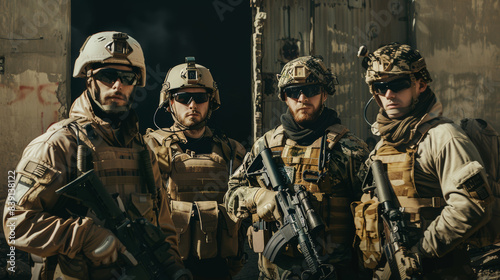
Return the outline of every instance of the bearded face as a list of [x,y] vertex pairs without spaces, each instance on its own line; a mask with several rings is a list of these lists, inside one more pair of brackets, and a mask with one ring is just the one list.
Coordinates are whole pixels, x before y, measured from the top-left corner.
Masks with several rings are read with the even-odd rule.
[[284,93],[286,94],[286,99],[285,101],[293,118],[296,123],[303,127],[307,127],[316,121],[321,113],[322,105],[326,100],[327,96],[321,86],[313,85],[308,85],[304,86],[296,86],[284,89]]

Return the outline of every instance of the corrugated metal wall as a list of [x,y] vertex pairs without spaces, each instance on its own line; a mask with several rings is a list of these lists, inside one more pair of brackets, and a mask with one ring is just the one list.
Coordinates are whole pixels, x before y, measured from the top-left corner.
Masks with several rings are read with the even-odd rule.
[[[251,7],[261,15],[265,13],[265,18],[258,27],[262,30],[260,44],[254,45],[261,52],[253,54],[257,63],[252,67],[262,72],[254,77],[253,93],[257,115],[262,118],[256,118],[254,124],[254,138],[279,124],[279,117],[287,108],[276,96],[276,75],[287,61],[285,55],[292,56],[291,46],[296,46],[295,51],[299,56],[314,54],[323,56],[328,67],[337,74],[340,84],[336,95],[327,101],[328,106],[337,110],[344,124],[364,140],[371,135],[369,128],[363,119],[363,108],[369,97],[368,89],[363,80],[364,72],[356,55],[359,45],[364,44],[373,52],[379,45],[396,41],[413,45],[423,53],[434,81],[431,86],[444,105],[444,114],[456,122],[465,117],[485,118],[500,132],[500,99],[497,95],[500,85],[500,18],[500,0],[443,0],[439,1],[425,0],[321,0],[301,1],[277,0],[271,1],[253,0]],[[373,121],[379,107],[374,103],[368,108],[368,118]]]
[[70,0],[18,0],[14,1],[0,1],[0,57],[4,57],[3,73],[0,73],[0,118],[2,122],[0,133],[0,153],[2,157],[0,164],[0,174],[6,179],[1,181],[0,197],[7,192],[7,177],[8,170],[14,170],[26,145],[37,136],[44,132],[48,126],[67,116],[69,98],[69,77],[70,15]]
[[[339,84],[336,95],[327,101],[327,105],[338,112],[344,124],[348,126],[355,134],[364,139],[370,135],[368,126],[363,119],[363,108],[370,96],[362,75],[361,61],[356,55],[360,45],[367,45],[370,50],[374,50],[381,44],[394,41],[407,42],[408,21],[406,1],[388,0],[336,0],[297,1],[277,0],[275,1],[256,1],[253,5],[254,9],[258,8],[260,13],[266,13],[266,18],[262,24],[262,62],[261,67],[262,75],[262,93],[254,87],[254,97],[262,94],[262,130],[256,130],[253,136],[257,137],[268,130],[279,124],[279,117],[286,109],[286,105],[277,98],[276,93],[277,82],[275,76],[289,59],[293,57],[293,52],[287,51],[296,46],[296,52],[298,56],[309,55],[322,55],[327,66],[338,76]],[[373,120],[377,109],[375,104],[369,108],[369,118]],[[261,100],[256,98],[256,104]]]

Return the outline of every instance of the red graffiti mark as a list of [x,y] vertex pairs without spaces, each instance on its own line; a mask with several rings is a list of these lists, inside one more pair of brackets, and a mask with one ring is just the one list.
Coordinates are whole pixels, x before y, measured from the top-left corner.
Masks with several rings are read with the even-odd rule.
[[39,102],[43,105],[54,105],[59,104],[59,102],[57,98],[57,90],[59,83],[50,83],[48,84],[43,84],[38,86],[38,88],[37,93]]
[[[36,90],[37,97],[40,104],[45,105],[56,105],[60,103],[57,97],[57,91],[59,83],[50,83],[39,85]],[[15,99],[7,103],[7,105],[11,105],[15,103],[20,101],[25,100],[28,95],[35,91],[35,86],[29,86],[21,85],[18,89],[14,89],[17,95]]]
[[7,105],[10,105],[14,103],[25,99],[27,95],[33,91],[34,91],[34,87],[32,86],[20,86],[18,90],[17,91],[17,98],[7,103]]

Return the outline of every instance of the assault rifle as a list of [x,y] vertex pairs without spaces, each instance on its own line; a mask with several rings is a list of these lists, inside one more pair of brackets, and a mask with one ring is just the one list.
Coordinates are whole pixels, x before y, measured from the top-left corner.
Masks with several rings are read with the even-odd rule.
[[[162,230],[143,218],[132,220],[127,215],[118,205],[112,197],[106,190],[102,183],[93,170],[84,173],[78,178],[56,191],[56,193],[61,194],[79,201],[88,208],[93,210],[96,215],[100,220],[105,221],[105,227],[111,230],[122,243],[126,247],[127,251],[121,256],[123,261],[127,264],[122,274],[139,279],[189,279],[190,272],[182,269],[173,275],[167,274],[167,270],[176,265],[170,253],[166,252],[171,248],[171,244],[165,241],[166,235]],[[185,275],[188,278],[181,278]]]
[[[365,187],[363,191],[373,190],[380,203],[379,205],[383,222],[385,239],[383,247],[383,252],[390,267],[390,271],[384,271],[384,275],[381,279],[388,279],[392,273],[392,279],[400,280],[415,279],[422,279],[422,270],[421,261],[418,255],[409,252],[410,241],[408,227],[400,207],[399,202],[395,196],[393,190],[383,166],[381,160],[375,160],[370,166],[368,173],[363,183]],[[367,185],[371,185],[371,187],[366,188]]]
[[303,272],[302,279],[335,279],[336,276],[333,265],[324,263],[319,254],[317,249],[319,245],[315,240],[318,232],[324,229],[324,224],[319,216],[315,211],[311,203],[303,186],[299,185],[291,186],[284,179],[272,157],[272,151],[268,148],[264,148],[254,160],[247,170],[247,176],[261,175],[266,184],[271,186],[273,190],[277,192],[276,199],[283,214],[283,221],[277,232],[272,236],[264,248],[263,255],[272,262],[274,262],[278,254],[287,244],[300,245],[300,250],[303,255],[309,269]]

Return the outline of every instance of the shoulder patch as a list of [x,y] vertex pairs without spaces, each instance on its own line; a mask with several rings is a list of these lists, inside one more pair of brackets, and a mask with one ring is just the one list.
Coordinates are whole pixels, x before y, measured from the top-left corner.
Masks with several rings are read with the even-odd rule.
[[486,200],[492,199],[491,191],[486,182],[481,172],[484,169],[480,163],[476,161],[472,161],[465,165],[453,175],[452,180],[458,185],[464,189],[470,196],[472,198],[479,200]]
[[47,164],[40,160],[33,158],[25,158],[20,161],[16,170],[19,174],[23,174],[30,177],[30,179],[34,180],[39,183],[43,185],[50,184],[62,171],[57,170],[53,167]]
[[38,177],[40,178],[44,176],[48,168],[47,167],[32,161],[28,161],[24,168],[24,171],[28,173],[33,174]]
[[485,181],[484,180],[480,173],[478,173],[466,180],[462,185],[467,192],[474,198],[480,200],[486,200],[489,196],[488,190],[487,190]]
[[14,196],[16,203],[19,202],[29,189],[30,189],[34,186],[36,182],[35,180],[24,175],[20,175],[18,182],[16,186],[15,192]]

